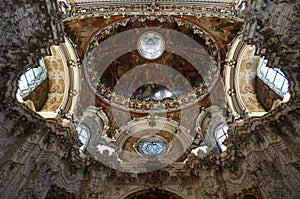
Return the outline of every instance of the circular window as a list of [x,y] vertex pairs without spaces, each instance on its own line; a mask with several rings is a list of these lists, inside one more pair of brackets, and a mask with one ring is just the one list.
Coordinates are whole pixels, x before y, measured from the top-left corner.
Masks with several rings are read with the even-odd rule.
[[166,143],[161,139],[156,137],[152,137],[150,138],[146,138],[141,140],[138,144],[138,149],[141,154],[148,156],[154,156],[163,155],[166,151]]
[[163,53],[165,49],[165,42],[163,36],[158,33],[153,31],[149,31],[144,33],[138,38],[137,44],[137,48],[140,55],[146,59],[151,60],[153,60],[159,58]]

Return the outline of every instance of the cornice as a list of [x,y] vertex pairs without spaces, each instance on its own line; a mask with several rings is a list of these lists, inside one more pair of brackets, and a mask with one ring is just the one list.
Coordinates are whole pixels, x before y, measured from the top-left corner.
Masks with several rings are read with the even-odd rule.
[[180,1],[175,5],[173,1],[171,3],[167,1],[163,2],[152,2],[150,1],[129,3],[123,4],[119,1],[112,4],[112,2],[100,2],[102,3],[86,4],[74,4],[70,14],[72,15],[64,20],[72,20],[80,18],[92,17],[103,16],[107,18],[111,16],[118,15],[151,16],[155,17],[163,15],[171,16],[177,15],[181,16],[186,15],[193,15],[198,17],[207,16],[227,18],[233,19],[241,21],[241,19],[237,17],[237,11],[234,5],[229,3],[228,4],[220,3],[195,2],[185,1]]

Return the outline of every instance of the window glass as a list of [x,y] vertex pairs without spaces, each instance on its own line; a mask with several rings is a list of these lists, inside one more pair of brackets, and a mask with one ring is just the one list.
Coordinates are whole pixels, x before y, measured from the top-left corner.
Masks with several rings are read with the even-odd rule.
[[42,71],[42,67],[37,67],[39,68],[34,68],[32,69],[34,73],[35,77],[39,77],[41,75]]
[[266,76],[268,69],[267,67],[261,67],[260,72],[261,76],[264,76],[262,77]]
[[19,84],[19,89],[21,90],[25,90],[28,86],[27,81],[25,75],[23,75],[20,77]]
[[288,91],[288,82],[286,79],[286,82],[285,80],[282,88],[282,92],[284,93],[287,93]]
[[80,141],[84,144],[80,147],[80,152],[84,152],[86,149],[87,148],[90,136],[90,133],[88,128],[82,125],[79,125],[76,130],[77,130]]
[[276,73],[277,74],[275,70],[269,68],[265,77],[271,84],[273,83],[276,77]]
[[288,81],[284,74],[280,69],[276,68],[272,68],[267,66],[267,60],[266,60],[262,58],[259,65],[257,73],[258,77],[262,80],[275,92],[283,98],[288,91]]
[[33,73],[33,69],[29,69],[25,74],[26,78],[30,85],[34,82],[35,78],[35,77]]
[[40,60],[39,61],[39,66],[35,68],[29,68],[25,73],[21,75],[18,86],[19,88],[17,94],[17,98],[21,100],[23,98],[29,95],[42,81],[46,79],[47,75],[47,71],[43,59],[42,59]]
[[223,143],[228,136],[227,132],[228,128],[228,126],[226,125],[222,125],[216,129],[215,134],[217,145],[220,153],[224,152],[227,148]]

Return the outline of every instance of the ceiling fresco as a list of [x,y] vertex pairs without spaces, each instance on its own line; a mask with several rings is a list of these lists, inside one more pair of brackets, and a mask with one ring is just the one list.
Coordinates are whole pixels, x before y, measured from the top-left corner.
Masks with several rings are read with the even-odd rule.
[[[3,1],[1,6],[3,27],[0,31],[4,55],[0,55],[0,64],[3,69],[0,73],[1,100],[0,111],[0,196],[7,198],[76,198],[131,199],[268,198],[299,198],[300,182],[300,156],[299,55],[297,36],[300,2],[276,0],[194,0],[154,1],[92,0],[49,0],[43,1],[23,0],[19,1]],[[290,93],[282,99],[274,99],[280,85]],[[42,109],[33,100],[41,102]],[[266,77],[272,73],[274,78]]]
[[[86,107],[91,106],[95,106],[100,107],[104,110],[108,117],[111,128],[107,130],[108,137],[114,137],[116,132],[114,131],[121,126],[132,120],[132,119],[146,116],[150,113],[144,113],[131,111],[127,112],[121,110],[106,103],[96,96],[90,89],[86,81],[81,81],[81,95],[80,100],[78,104],[78,114],[82,113]],[[172,111],[164,113],[157,113],[156,115],[163,117],[170,118],[175,121],[180,122],[194,129],[194,122],[200,111],[202,107],[209,107],[215,105],[221,107],[225,104],[225,95],[222,81],[218,81],[213,90],[204,98],[196,104],[190,107],[185,109]]]
[[50,49],[51,49],[52,56],[47,56],[44,58],[46,67],[47,67],[47,72],[49,79],[49,88],[48,97],[41,111],[54,111],[58,109],[62,100],[64,95],[65,85],[64,81],[65,77],[65,73],[63,65],[63,60],[58,51],[53,45]]
[[[194,130],[194,122],[202,107],[208,107],[215,105],[222,107],[226,104],[223,85],[221,81],[221,59],[226,53],[226,46],[232,39],[240,27],[241,23],[212,18],[176,17],[163,17],[156,19],[151,19],[135,17],[130,18],[121,16],[114,16],[107,19],[100,17],[65,22],[65,30],[76,46],[79,57],[84,60],[81,69],[84,76],[81,81],[81,95],[78,107],[78,112],[89,106],[101,107],[108,116],[111,128],[107,130],[107,135],[111,138],[115,136],[118,128],[135,118],[147,116],[154,108],[157,103],[167,110],[165,112],[158,111],[154,114],[163,117],[170,118]],[[165,48],[161,56],[153,60],[143,57],[138,51],[138,38],[147,31],[154,31],[162,35],[165,42]],[[175,98],[184,94],[190,95],[196,87],[202,87],[202,92],[197,97],[189,99],[190,105],[177,108],[172,107]],[[125,107],[130,109],[124,111],[117,103],[113,104],[110,99],[116,96],[113,91],[126,97],[122,99],[133,99]],[[104,100],[103,95],[112,97]],[[183,35],[178,37],[179,33]]]
[[[127,53],[118,58],[108,67],[106,69],[101,77],[100,82],[104,84],[111,89],[113,89],[123,76],[131,70],[135,68],[140,66],[147,63],[147,68],[141,72],[140,72],[138,77],[134,77],[135,74],[132,74],[132,80],[139,80],[139,77],[145,79],[150,82],[157,82],[160,80],[169,81],[168,85],[174,89],[176,97],[180,93],[188,92],[190,90],[184,90],[190,85],[195,86],[199,86],[203,83],[203,79],[195,67],[190,63],[181,57],[175,54],[168,52],[164,53],[164,55],[153,63],[153,65],[151,61],[144,60],[136,51],[134,51]],[[133,93],[133,97],[139,94],[133,91],[140,92],[132,84],[132,88],[130,88],[131,85],[124,84],[122,87],[120,92],[124,93],[127,97],[131,97]],[[178,75],[172,78],[174,72],[168,70],[168,66],[172,66],[174,70],[178,71]],[[147,95],[145,90],[148,88],[143,88],[141,83],[141,87],[146,96]],[[124,90],[129,90],[129,93],[125,94]],[[186,78],[184,79],[180,79],[180,75]],[[157,70],[158,72],[154,74],[154,70]],[[176,83],[180,85],[172,85]],[[153,86],[157,88],[160,86]]]
[[108,19],[101,17],[78,19],[70,21],[66,21],[64,24],[65,26],[65,30],[64,30],[74,43],[76,45],[76,49],[79,57],[82,59],[84,55],[84,53],[91,39],[95,34],[105,27],[119,20],[126,18],[127,17],[121,16],[113,16]]
[[[65,22],[65,31],[74,43],[79,56],[82,59],[90,46],[91,48],[91,41],[100,30],[104,29],[108,26],[122,20],[129,18],[131,16],[112,16],[108,18],[100,17],[79,19]],[[220,51],[222,61],[227,53],[227,46],[241,29],[242,23],[237,21],[213,17],[202,17],[198,18],[193,16],[177,16],[175,17],[183,19],[187,22],[195,25],[205,31],[212,38]],[[142,63],[150,63],[152,62],[141,57],[135,48],[126,54],[125,54],[115,58],[105,72],[106,74],[102,80],[109,87],[113,86],[118,79],[125,73],[128,66],[133,67],[132,64],[138,66]],[[143,26],[160,28],[164,27],[176,30],[180,29],[180,31],[196,40],[194,32],[184,27],[184,26],[173,23],[165,23],[162,21],[153,20],[149,21],[147,23],[143,22],[135,21],[134,24],[126,23],[117,30],[110,30],[110,35],[117,34],[118,32]],[[194,67],[193,65],[183,58],[171,52],[166,51],[159,59],[155,60],[155,63],[167,64],[178,65],[176,70],[184,69],[185,70]],[[220,86],[216,86],[214,92],[211,91],[208,95],[198,102],[199,107],[208,107],[211,102],[212,95],[214,99],[214,103],[223,103],[222,96],[217,96],[217,94],[223,93],[222,83],[216,83]],[[92,93],[94,92],[89,93],[90,87],[84,82],[82,82],[82,88],[85,92],[85,94],[81,96],[82,101],[79,106],[85,107],[85,104],[89,103],[87,99],[95,99],[92,103],[102,107],[109,107],[109,105],[101,100]],[[140,85],[140,87],[134,89],[131,93],[134,96],[140,98],[147,97],[147,92],[154,94],[157,86],[159,85],[148,83],[147,86]],[[193,81],[197,84],[203,81],[203,76],[189,71],[189,74],[183,74],[184,77],[188,77],[189,81]],[[132,117],[146,114],[131,112]],[[148,96],[150,101],[155,99]],[[174,110],[166,114],[173,114]],[[219,74],[222,75],[222,66]],[[205,46],[199,39],[198,42]],[[116,41],[116,44],[120,43],[122,41]],[[172,93],[171,97],[175,97],[174,93]],[[166,90],[171,90],[170,88],[166,88]],[[178,116],[174,116],[175,118],[179,118]],[[122,62],[122,68],[120,66]]]
[[[112,16],[107,19],[101,17],[78,19],[74,20],[65,22],[65,31],[77,47],[76,47],[79,57],[83,58],[85,52],[90,41],[96,33],[105,27],[119,20],[130,17],[131,16]],[[242,28],[242,22],[220,18],[212,17],[200,17],[200,18],[193,16],[176,16],[177,18],[181,18],[185,20],[190,22],[206,31],[216,42],[221,51],[222,58],[226,58],[225,57],[227,50],[226,44],[230,43],[232,40]]]
[[194,24],[209,33],[211,37],[213,37],[219,48],[221,52],[222,59],[225,59],[226,54],[228,49],[227,46],[240,31],[243,23],[234,20],[230,20],[222,18],[212,17],[202,17],[198,18],[194,16],[182,16],[181,18]]
[[[150,110],[157,112],[164,110],[171,110],[196,103],[202,99],[211,91],[219,77],[220,57],[218,47],[214,45],[214,41],[204,32],[183,20],[169,17],[163,17],[158,19],[150,20],[144,18],[137,17],[123,20],[122,20],[103,30],[96,34],[90,43],[83,61],[83,67],[85,78],[88,83],[91,90],[100,98],[104,101],[110,104],[115,104],[122,109],[126,109],[143,111]],[[151,33],[161,35],[165,41],[165,50],[161,51],[161,57],[149,60],[139,53],[139,38],[145,34]],[[151,99],[163,99],[159,103],[153,102],[143,104],[143,101],[136,101],[132,94],[136,92],[139,87],[153,83],[164,84],[168,89],[166,98],[154,97]],[[149,99],[148,94],[141,94],[139,99],[145,100]],[[151,92],[151,86],[148,86],[147,93]],[[152,37],[149,43],[151,48],[157,48],[154,46],[151,47]],[[158,97],[162,93],[157,92]],[[175,99],[167,99],[173,97]]]

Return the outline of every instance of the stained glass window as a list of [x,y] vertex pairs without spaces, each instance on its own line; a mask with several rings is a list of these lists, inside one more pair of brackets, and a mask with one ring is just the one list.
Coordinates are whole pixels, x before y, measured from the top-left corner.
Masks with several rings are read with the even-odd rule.
[[166,150],[166,143],[161,139],[156,137],[152,137],[150,138],[146,138],[142,140],[138,143],[138,148],[140,153],[147,156],[156,156],[164,154]]
[[262,58],[260,64],[258,68],[257,74],[259,78],[265,82],[272,90],[282,97],[284,97],[288,91],[288,81],[284,74],[280,69],[276,68],[272,68],[267,66],[267,60]]

